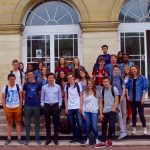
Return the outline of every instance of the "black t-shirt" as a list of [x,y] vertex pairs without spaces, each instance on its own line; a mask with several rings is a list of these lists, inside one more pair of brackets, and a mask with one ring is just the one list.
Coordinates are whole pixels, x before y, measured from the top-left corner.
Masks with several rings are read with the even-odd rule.
[[136,80],[138,79],[133,79],[133,100],[135,103],[136,99]]

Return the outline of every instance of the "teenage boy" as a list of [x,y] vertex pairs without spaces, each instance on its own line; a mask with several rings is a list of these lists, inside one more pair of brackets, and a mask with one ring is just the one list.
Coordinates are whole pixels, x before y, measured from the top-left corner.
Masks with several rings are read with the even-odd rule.
[[104,69],[105,62],[103,57],[99,57],[98,60],[99,65],[98,66],[93,68],[93,72],[92,73],[94,81],[95,81],[97,90],[100,92],[103,87],[103,81],[102,81],[104,76],[108,76],[108,74]]
[[114,65],[116,66],[113,66],[113,77],[111,78],[112,82],[111,80],[113,86],[114,86],[118,89],[119,93],[119,101],[118,110],[118,114],[119,120],[118,118],[120,129],[120,133],[118,139],[119,140],[120,140],[127,136],[126,123],[126,106],[125,91],[126,90],[125,87],[125,83],[123,79],[120,75],[119,72],[120,74],[120,67],[118,65]]
[[18,143],[23,144],[21,138],[21,124],[22,106],[22,98],[21,89],[22,89],[19,85],[15,84],[16,79],[15,75],[11,73],[11,74],[8,75],[8,85],[5,86],[2,91],[2,104],[4,109],[5,115],[6,113],[7,127],[7,139],[5,143],[5,145],[9,145],[7,144],[11,143],[11,136],[12,126],[13,118],[16,124],[16,128],[18,137]]
[[[75,82],[75,78],[73,74],[71,73],[70,73],[67,75],[68,83],[65,87],[65,111],[69,118],[71,126],[73,133],[73,137],[71,141],[71,143],[73,143],[77,140],[79,140],[80,143],[83,144],[82,137],[82,118],[81,114],[83,114],[83,103],[82,86],[80,84]],[[77,124],[77,128],[76,126]],[[77,134],[78,132],[78,136]]]
[[23,86],[24,82],[24,80],[25,76],[23,72],[19,70],[19,61],[16,59],[15,58],[12,62],[13,71],[12,69],[10,72],[11,73],[13,73],[16,77],[16,84],[20,85],[18,86]]
[[107,71],[109,74],[110,80],[113,75],[113,66],[116,65],[117,65],[117,56],[113,54],[112,56],[111,54],[111,63],[107,65],[104,67],[105,71]]
[[54,141],[55,145],[58,145],[58,134],[59,116],[59,108],[60,108],[62,104],[62,100],[61,87],[57,84],[55,84],[55,75],[53,73],[49,73],[47,76],[48,84],[47,84],[42,87],[41,96],[41,106],[44,107],[44,113],[46,125],[46,140],[45,145],[49,145],[47,144],[51,143],[51,130],[50,126],[51,116],[53,117],[54,129]]
[[[15,75],[16,79],[15,81],[16,83],[17,84],[22,87],[23,87],[24,82],[25,78],[25,74],[20,70],[19,69],[19,61],[16,59],[15,58],[12,62],[12,68],[13,68],[10,72],[10,73]],[[22,126],[24,126],[23,119],[22,119],[21,118]],[[14,128],[16,125],[14,121],[12,125]],[[22,118],[23,118],[23,107],[22,109]]]
[[35,125],[35,140],[37,144],[41,144],[40,137],[39,132],[40,134],[40,120],[39,122],[40,114],[40,97],[41,85],[37,82],[36,82],[34,78],[34,74],[33,71],[28,71],[27,74],[28,82],[25,83],[23,87],[23,96],[25,100],[25,119],[26,127],[25,125],[26,136],[25,145],[28,145],[30,141],[30,133],[31,119],[32,115],[34,117]]
[[[102,122],[102,136],[101,143],[97,144],[95,147],[95,148],[112,147],[112,136],[115,130],[116,114],[116,109],[118,105],[118,99],[119,93],[116,87],[111,86],[110,79],[108,77],[104,77],[103,79],[103,83],[104,87],[101,91],[100,96],[100,119]],[[108,131],[108,140],[107,138],[106,140],[107,129]],[[108,122],[109,124],[109,130],[108,127]],[[107,140],[107,142],[105,141]]]

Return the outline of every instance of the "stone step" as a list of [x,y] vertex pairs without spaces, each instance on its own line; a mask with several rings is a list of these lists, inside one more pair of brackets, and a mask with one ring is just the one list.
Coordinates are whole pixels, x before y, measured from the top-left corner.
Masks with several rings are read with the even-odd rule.
[[[1,134],[6,133],[7,125],[5,124],[0,124],[0,132]],[[141,124],[142,123],[137,123],[137,128],[136,126],[137,130],[141,131],[139,130],[141,130],[142,132],[143,128]],[[40,131],[42,132],[46,132],[45,129],[45,125],[43,124],[41,125],[40,126]],[[127,124],[127,131],[132,131],[132,126],[131,122],[128,126]],[[119,126],[117,122],[115,126],[115,131],[119,131]],[[34,126],[35,128],[34,124],[31,124],[31,126],[30,131],[33,132],[34,130]],[[147,123],[147,128],[149,132],[150,130],[150,123]],[[52,124],[51,124],[51,129],[52,133],[54,129],[54,125]],[[101,131],[101,123],[98,124],[99,131]],[[23,126],[22,131],[25,132],[25,128]],[[11,130],[16,131],[16,129],[14,128]]]

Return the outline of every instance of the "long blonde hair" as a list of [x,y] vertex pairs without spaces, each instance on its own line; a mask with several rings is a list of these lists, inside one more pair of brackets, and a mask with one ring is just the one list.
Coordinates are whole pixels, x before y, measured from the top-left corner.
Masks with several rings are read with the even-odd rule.
[[87,85],[86,92],[88,96],[89,94],[89,87],[88,86],[89,82],[92,82],[93,85],[92,90],[95,97],[96,97],[96,88],[95,83],[93,79],[89,79],[88,81],[87,79]]

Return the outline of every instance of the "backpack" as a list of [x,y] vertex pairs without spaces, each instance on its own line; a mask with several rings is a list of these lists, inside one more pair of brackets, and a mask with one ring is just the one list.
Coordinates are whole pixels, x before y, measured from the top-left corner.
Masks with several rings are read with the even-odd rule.
[[[23,79],[22,71],[19,70],[20,74],[21,85],[23,83],[22,79]],[[11,70],[10,73],[13,74],[13,70]]]
[[[113,97],[115,98],[114,86],[111,86],[111,92]],[[104,101],[104,94],[105,88],[103,86],[102,92],[102,96]]]
[[[75,83],[74,88],[77,87],[77,90],[80,98],[80,88],[78,83]],[[70,84],[68,82],[66,86],[67,96],[68,94],[68,90],[70,86]]]
[[[5,90],[5,100],[6,100],[8,92],[8,85],[6,85]],[[20,92],[19,86],[20,85],[16,84],[17,92],[18,90],[18,96]]]
[[[122,88],[123,82],[123,80],[121,76],[119,76],[119,79],[121,84],[121,88]],[[111,84],[113,84],[113,75],[111,78]]]

